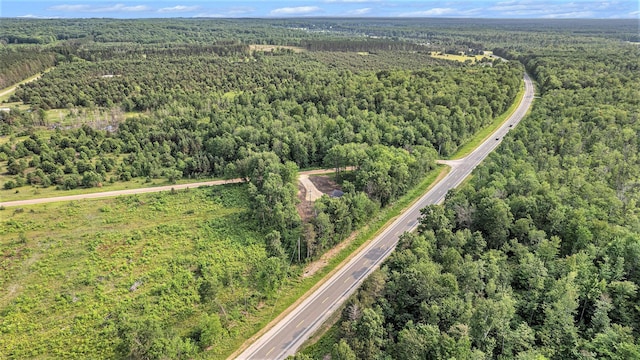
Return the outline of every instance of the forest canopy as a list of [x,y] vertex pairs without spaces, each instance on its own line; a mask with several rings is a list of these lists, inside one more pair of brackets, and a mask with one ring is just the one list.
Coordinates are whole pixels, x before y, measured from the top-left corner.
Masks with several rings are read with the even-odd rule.
[[533,42],[496,48],[494,53],[523,63],[538,83],[539,96],[532,111],[476,171],[469,183],[449,193],[444,204],[424,208],[417,233],[403,235],[394,253],[347,304],[333,334],[316,356],[328,353],[341,358],[374,359],[379,358],[414,359],[422,358],[627,359],[640,357],[639,271],[640,253],[640,153],[639,91],[637,86],[640,54],[637,45],[614,41],[602,42],[586,37],[567,37],[562,45],[551,49]]

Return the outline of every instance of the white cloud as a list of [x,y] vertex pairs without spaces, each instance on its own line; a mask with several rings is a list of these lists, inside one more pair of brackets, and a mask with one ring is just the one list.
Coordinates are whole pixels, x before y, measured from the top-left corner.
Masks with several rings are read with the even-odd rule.
[[84,4],[73,5],[65,4],[57,5],[49,7],[47,10],[69,12],[132,12],[147,11],[152,9],[148,6],[142,5],[128,6],[124,4],[119,3],[111,6],[95,6]]
[[405,13],[400,14],[400,16],[407,17],[414,17],[431,16],[435,16],[452,15],[456,13],[456,9],[450,8],[431,8],[433,9],[422,11],[417,11]]
[[130,12],[144,11],[151,10],[151,8],[147,6],[143,5],[131,6],[127,6],[123,4],[117,4],[110,7],[99,8],[94,11],[101,12]]
[[211,9],[211,11],[203,12],[194,15],[194,17],[224,18],[232,17],[247,16],[255,12],[256,10],[255,8],[247,6],[239,6],[223,9]]
[[18,16],[16,17],[18,18],[37,19],[56,19],[60,17],[43,16],[39,15],[27,14],[26,15]]
[[321,10],[318,6],[302,6],[300,7],[287,7],[275,9],[270,11],[270,15],[277,15],[275,16],[284,15],[300,15],[312,13]]
[[356,16],[363,15],[367,14],[371,12],[372,8],[360,8],[362,9],[357,9],[347,12],[347,15],[352,15]]
[[546,18],[553,19],[557,18],[559,19],[566,18],[593,18],[594,16],[594,12],[590,11],[577,11],[579,12],[558,13],[546,14],[541,17]]
[[633,11],[634,12],[630,12],[628,15],[632,16],[632,17],[640,15],[640,11]]
[[171,7],[167,7],[159,9],[158,12],[163,13],[183,12],[187,12],[194,11],[199,9],[199,6],[192,6],[176,5],[178,6]]
[[469,16],[480,15],[483,11],[485,9],[481,8],[472,8],[474,9],[470,9],[463,11],[459,12],[458,15],[467,16]]
[[551,15],[555,13],[566,13],[574,11],[574,3],[568,3],[558,6],[558,4],[549,3],[545,1],[541,2],[521,1],[512,1],[510,2],[506,2],[498,3],[494,6],[488,8],[487,10],[499,12],[501,16],[530,16],[534,15],[538,17],[546,15]]
[[552,5],[542,2],[538,2],[538,3],[526,1],[512,1],[508,2],[500,2],[495,5],[488,8],[488,10],[497,11],[503,11],[507,12],[532,10],[536,10],[546,8]]
[[500,6],[505,5],[509,5],[518,3],[518,1],[513,0],[509,1],[497,2],[496,5]]
[[598,3],[596,8],[599,9],[606,9],[608,8],[613,4],[609,2],[604,1],[606,2],[602,2]]

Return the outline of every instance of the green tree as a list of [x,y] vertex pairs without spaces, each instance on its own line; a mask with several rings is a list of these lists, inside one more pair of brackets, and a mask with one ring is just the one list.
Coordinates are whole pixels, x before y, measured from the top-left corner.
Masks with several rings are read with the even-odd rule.
[[210,346],[216,346],[220,340],[224,337],[225,331],[222,326],[219,318],[217,314],[214,313],[210,314],[206,314],[200,318],[200,332],[198,341],[201,348],[205,349]]
[[357,359],[356,355],[351,348],[347,342],[342,338],[339,342],[333,345],[331,353],[331,358],[337,360],[355,360]]
[[355,326],[355,332],[356,338],[354,346],[354,350],[359,359],[375,359],[380,352],[380,348],[383,344],[384,332],[383,322],[384,320],[383,316],[373,309],[365,309]]

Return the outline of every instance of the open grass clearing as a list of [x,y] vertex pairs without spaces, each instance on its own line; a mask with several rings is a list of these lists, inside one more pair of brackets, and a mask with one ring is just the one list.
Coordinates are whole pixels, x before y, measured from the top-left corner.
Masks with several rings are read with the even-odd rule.
[[434,58],[448,60],[461,62],[470,61],[474,63],[483,59],[487,58],[491,58],[492,52],[486,50],[483,55],[471,55],[449,54],[434,51],[430,53],[430,56]]
[[[251,282],[247,279],[254,263],[263,261],[266,255],[261,234],[254,231],[250,222],[242,220],[248,206],[248,201],[244,184],[87,201],[79,201],[31,206],[23,210],[11,209],[2,210],[0,233],[0,295],[0,310],[3,320],[0,324],[0,357],[32,358],[37,357],[56,357],[115,358],[114,350],[119,342],[117,317],[123,314],[134,317],[155,314],[181,336],[188,336],[203,314],[226,311],[220,316],[226,329],[231,329],[227,338],[232,338],[240,324],[251,319],[251,313],[257,302]],[[197,301],[198,264],[208,264],[214,269],[222,284],[213,301]],[[251,302],[239,301],[243,294],[251,297]],[[134,291],[130,288],[137,282],[141,283]],[[208,352],[214,356],[218,349]]]
[[256,44],[252,44],[254,45],[249,45],[250,50],[253,51],[269,52],[280,49],[286,49],[291,50],[296,53],[304,52],[307,50],[306,49],[299,47],[294,46],[278,45],[270,45]]
[[45,111],[45,119],[48,128],[55,127],[60,127],[64,129],[77,128],[83,125],[87,125],[93,128],[101,130],[105,130],[109,125],[114,126],[128,118],[134,118],[142,116],[144,112],[124,112],[117,108],[96,108],[92,109],[86,108],[72,108],[70,109],[51,109]]

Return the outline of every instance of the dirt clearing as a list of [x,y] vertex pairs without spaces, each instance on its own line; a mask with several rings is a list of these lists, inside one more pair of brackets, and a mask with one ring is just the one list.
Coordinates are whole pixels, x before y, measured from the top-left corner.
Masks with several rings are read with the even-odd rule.
[[334,190],[341,190],[340,185],[334,181],[331,177],[327,176],[308,176],[309,179],[317,189],[323,193],[330,195]]
[[315,201],[324,194],[330,195],[334,190],[341,190],[340,186],[328,176],[310,176],[306,174],[300,174],[298,185],[298,198],[300,202],[297,207],[298,212],[301,217],[303,222],[308,222],[314,214],[313,211],[313,205]]
[[249,45],[250,50],[252,51],[256,51],[269,52],[279,49],[287,49],[291,50],[296,53],[307,51],[303,48],[294,46],[274,45],[265,45],[255,44],[253,45]]

